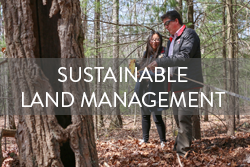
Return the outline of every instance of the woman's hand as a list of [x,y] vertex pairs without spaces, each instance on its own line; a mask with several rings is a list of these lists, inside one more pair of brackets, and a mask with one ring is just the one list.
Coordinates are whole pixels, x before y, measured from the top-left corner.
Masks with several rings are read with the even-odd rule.
[[138,70],[137,74],[137,78],[140,78],[140,72]]

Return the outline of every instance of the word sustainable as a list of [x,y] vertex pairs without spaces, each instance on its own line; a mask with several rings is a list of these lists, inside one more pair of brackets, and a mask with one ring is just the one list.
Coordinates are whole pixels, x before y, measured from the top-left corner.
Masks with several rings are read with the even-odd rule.
[[[141,101],[139,99],[136,93],[134,92],[130,100],[129,101],[126,99],[127,95],[124,91],[123,98],[119,96],[115,91],[113,94],[113,101],[111,102],[106,92],[104,92],[100,100],[100,102],[98,102],[94,91],[91,96],[87,97],[86,93],[84,91],[83,94],[82,99],[78,99],[75,100],[78,102],[81,100],[81,107],[94,105],[94,107],[100,107],[103,105],[108,105],[111,107],[116,107],[117,103],[121,103],[124,107],[129,107],[133,104],[138,104],[141,108],[142,106],[141,102],[142,103],[147,107],[155,107],[156,105],[156,101],[152,99],[149,103],[145,101],[145,97],[149,95],[153,96],[157,95],[153,92],[148,92],[144,94]],[[31,104],[24,104],[25,95],[23,91],[22,93],[22,107],[33,107],[33,105],[39,105],[42,107],[46,107],[51,106],[51,102],[52,103],[58,108],[59,104],[58,92],[56,92],[56,96],[54,100],[51,95],[47,92],[46,91],[45,98],[45,106],[41,98],[37,92],[33,98]],[[189,101],[187,102],[184,97],[183,91],[180,98],[178,102],[174,92],[172,95],[170,101],[170,106],[171,108],[174,102],[178,107],[182,103],[186,108],[187,104],[190,107],[198,107],[198,105],[191,105],[192,100],[193,101],[197,101],[197,99],[192,99],[191,96],[193,94],[198,94],[198,92],[189,92]],[[74,104],[75,98],[72,93],[66,92],[62,92],[62,107],[70,107]],[[203,103],[204,99],[208,102],[211,107],[213,107],[213,96],[214,94],[212,91],[210,96],[210,100],[207,98],[203,92],[201,92],[201,97],[200,101],[201,103],[201,107],[203,107]],[[168,107],[168,105],[163,105],[162,102],[168,100],[162,98],[162,95],[167,94],[169,93],[167,92],[160,92],[159,95],[159,107]],[[221,95],[226,93],[224,92],[214,92],[219,95],[219,107],[221,107]],[[65,95],[66,97],[67,95],[67,99],[71,99],[71,101],[68,101],[68,104],[64,104]],[[135,99],[136,103],[132,100]]]
[[[92,82],[94,78],[92,74],[87,71],[90,70],[97,70],[97,81],[100,82],[104,82],[109,79],[109,80],[113,80],[114,82],[118,82],[116,77],[115,76],[114,72],[111,67],[109,67],[102,81],[101,80],[100,74],[104,69],[104,67],[87,67],[83,69],[80,66],[76,74],[78,74],[77,78],[73,78],[72,74],[73,69],[70,66],[69,73],[69,79],[73,82],[78,82],[82,80],[82,79],[86,82]],[[165,81],[165,71],[163,67],[156,67],[155,70],[155,74],[153,79],[148,69],[146,68],[144,69],[139,81],[140,82],[143,80],[149,80],[152,82],[161,82]],[[135,70],[134,74],[132,74],[129,68],[125,67],[123,71],[123,69],[124,68],[120,67],[119,72],[119,82],[128,82],[128,76],[132,77],[136,83],[137,79],[137,69],[135,66]],[[186,67],[178,67],[178,80],[172,80],[170,77],[170,67],[168,67],[168,71],[167,78],[168,82],[187,82],[187,80],[181,80],[181,76],[186,76],[186,74],[181,74],[180,71],[182,69],[189,69]],[[58,73],[63,77],[62,79],[58,79],[59,82],[65,82],[68,80],[68,76],[66,74],[68,69],[65,67],[61,67],[58,69]],[[82,78],[82,73],[83,73],[90,78]]]

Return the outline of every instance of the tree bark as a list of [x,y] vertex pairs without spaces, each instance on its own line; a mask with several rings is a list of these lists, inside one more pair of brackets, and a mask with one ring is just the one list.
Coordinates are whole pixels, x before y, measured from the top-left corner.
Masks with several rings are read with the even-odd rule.
[[[204,107],[205,111],[204,112],[204,122],[207,122],[209,120],[208,117],[208,110],[209,112],[208,102],[205,102]],[[205,87],[205,91],[206,97],[208,97],[209,99],[210,95],[210,91],[209,87]]]
[[194,20],[193,16],[194,12],[193,5],[193,0],[186,0],[188,7],[188,23],[191,25],[188,25],[188,27],[194,29]]
[[[230,86],[229,90],[232,92],[235,92],[235,72],[234,51],[234,43],[233,38],[234,40],[234,34],[233,15],[232,4],[232,0],[226,0],[227,21],[228,27],[227,32],[228,44],[227,42],[228,52],[229,63],[230,81]],[[228,130],[227,133],[228,136],[234,135],[235,123],[235,97],[233,96],[229,96],[229,111],[227,121]]]
[[[202,102],[204,103],[204,122],[208,121],[208,110],[209,112],[208,102],[206,101]],[[204,83],[209,83],[208,80],[207,73],[208,75],[208,66],[206,63],[205,66],[204,72],[205,76],[203,77],[204,79]],[[209,91],[210,93],[209,87],[205,86],[204,88],[203,86],[203,90],[205,91],[206,98],[207,96],[209,99],[210,94]]]
[[[75,99],[79,99],[79,92],[86,92],[89,96],[89,91],[88,84],[84,82],[75,83],[65,82],[60,85],[50,84],[57,80],[58,76],[50,76],[51,71],[46,70],[48,66],[56,66],[54,69],[60,65],[50,64],[42,64],[47,67],[43,69],[36,59],[19,59],[22,58],[63,58],[60,63],[67,68],[71,67],[76,68],[75,59],[83,58],[83,38],[80,5],[78,0],[60,1],[59,4],[57,0],[49,1],[43,0],[43,5],[41,0],[33,1],[28,0],[18,1],[10,1],[0,0],[3,7],[7,53],[9,58],[17,58],[11,59],[10,68],[14,101],[14,110],[18,116],[17,143],[19,150],[20,166],[38,166],[45,167],[56,166],[60,167],[65,166],[74,166],[81,167],[98,166],[98,161],[95,144],[92,115],[75,115],[83,110],[90,114],[91,109],[86,107],[81,108],[80,104],[74,103],[70,109],[56,108],[52,105],[48,107],[44,108],[40,105],[30,108],[25,108],[21,106],[21,92],[30,92],[26,95],[24,100],[26,104],[29,104],[37,91],[42,99],[45,99],[45,90],[52,96],[58,91],[71,92]],[[54,115],[58,112],[63,112],[71,114],[73,116],[68,115],[64,116]],[[67,60],[64,58],[75,58]],[[77,78],[74,72],[73,77]],[[65,101],[69,101],[68,96]],[[28,115],[23,114],[28,113]]]
[[[114,74],[117,80],[119,79],[119,41],[119,25],[118,27],[119,21],[119,0],[113,0],[113,13],[112,17],[113,23],[117,24],[115,25],[113,25],[113,43],[117,45],[113,46],[113,68]],[[113,108],[114,112],[114,116],[112,118],[110,125],[110,127],[115,127],[122,128],[123,122],[122,124],[122,119],[120,113],[120,102],[117,102],[117,103],[116,107]],[[113,85],[113,92],[116,92],[119,96],[119,82],[114,82]],[[114,96],[113,98],[115,98]]]
[[[238,50],[238,33],[237,35],[238,29],[238,24],[237,19],[234,19],[234,37],[233,35],[234,39],[234,43],[235,41],[234,46],[235,48],[234,49],[235,65],[235,80],[236,78],[235,83],[235,93],[239,94],[239,67]],[[240,122],[240,111],[239,107],[240,103],[239,98],[235,98],[235,102],[236,106],[235,105],[236,120],[236,124],[239,124]],[[237,0],[234,0],[234,2],[236,6],[234,8],[236,14],[237,11]],[[237,18],[238,17],[237,13],[236,16],[233,17]]]
[[[100,4],[100,0],[95,0],[95,15],[94,30],[95,48],[96,48],[95,51],[96,63],[96,67],[100,67],[102,66],[101,63],[100,49],[99,48],[101,39],[100,38],[100,11],[101,9]],[[95,121],[96,137],[98,138],[99,134],[98,136],[98,115],[101,115],[102,109],[101,107],[96,107],[95,110],[96,108],[95,119],[96,117]],[[96,89],[95,87],[97,98],[97,103],[99,103],[101,99],[101,95],[102,85],[100,81],[99,83],[96,79]],[[100,71],[100,78],[102,78],[102,74]],[[96,77],[97,75],[97,70],[96,72]]]
[[182,9],[183,5],[182,4],[182,0],[177,0],[175,1],[179,4],[176,6],[176,9],[179,13],[182,19]]
[[6,67],[6,71],[8,71],[6,75],[7,84],[6,87],[7,85],[6,93],[7,93],[5,97],[8,97],[6,106],[8,114],[5,116],[7,116],[6,120],[7,120],[6,124],[6,128],[9,129],[16,129],[15,121],[14,116],[14,108],[12,92],[12,88],[10,83],[11,83],[9,71],[9,69],[10,68]]
[[[192,120],[193,128],[192,126],[193,130],[192,128],[193,134],[193,138],[198,139],[202,138],[201,137],[200,121],[199,111],[198,107],[195,115],[193,115]],[[193,25],[194,21],[193,16],[194,12],[193,7],[193,0],[185,0],[187,1],[188,9],[188,23],[189,23],[191,24],[187,27],[194,29],[194,23]]]
[[[223,17],[222,24],[222,28],[223,34],[222,32],[223,40],[223,46],[222,53],[224,62],[223,64],[223,68],[224,74],[223,72],[224,81],[223,79],[224,84],[224,88],[226,91],[228,87],[227,84],[227,63],[226,46],[226,13],[225,9],[226,10],[225,6],[223,7],[223,11],[222,15]],[[224,99],[224,105],[225,103],[224,111],[225,109],[224,113],[225,114],[229,113],[228,112],[228,96],[229,95],[225,94]],[[225,3],[225,0],[221,1],[224,3]],[[226,120],[226,116],[224,115],[224,116]]]

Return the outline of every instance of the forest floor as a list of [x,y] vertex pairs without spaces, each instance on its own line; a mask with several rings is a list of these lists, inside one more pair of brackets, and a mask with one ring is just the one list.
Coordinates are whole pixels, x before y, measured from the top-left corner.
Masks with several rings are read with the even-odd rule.
[[[139,139],[142,139],[141,120],[140,116],[135,117],[133,116],[122,116],[124,126],[122,129],[117,128],[109,129],[111,128],[105,128],[99,129],[99,135],[96,144],[99,161],[99,165],[104,167],[119,166],[126,166],[130,167],[135,166],[181,166],[179,165],[188,166],[237,166],[241,167],[250,166],[250,116],[241,116],[240,122],[237,126],[235,136],[227,137],[226,134],[226,129],[222,122],[217,117],[209,115],[209,122],[204,122],[202,117],[201,124],[201,133],[202,139],[193,141],[190,151],[183,157],[178,160],[177,153],[173,151],[174,139],[175,125],[173,119],[169,116],[163,118],[166,123],[166,129],[167,141],[165,147],[161,148],[158,134],[153,119],[151,122],[150,138],[149,143],[145,144],[139,145]],[[19,166],[18,157],[18,150],[15,139],[11,138],[2,138],[2,146],[4,161],[2,167],[10,167]],[[0,127],[4,126],[3,116],[0,119]],[[104,125],[108,127],[108,123]],[[222,119],[223,115],[219,117]]]

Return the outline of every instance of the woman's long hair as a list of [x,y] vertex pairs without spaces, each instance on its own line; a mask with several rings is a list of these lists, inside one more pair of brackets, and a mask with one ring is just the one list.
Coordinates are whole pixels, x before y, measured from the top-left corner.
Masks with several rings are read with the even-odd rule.
[[[160,54],[162,50],[162,36],[159,32],[153,31],[152,30],[147,40],[147,42],[146,51],[142,58],[141,62],[140,63],[140,67],[142,68],[146,67],[149,63],[156,59]],[[152,37],[155,33],[156,34],[159,36],[160,41],[158,46],[156,50],[157,51],[154,51],[150,44],[150,41]],[[150,60],[151,55],[153,55],[152,59]]]

